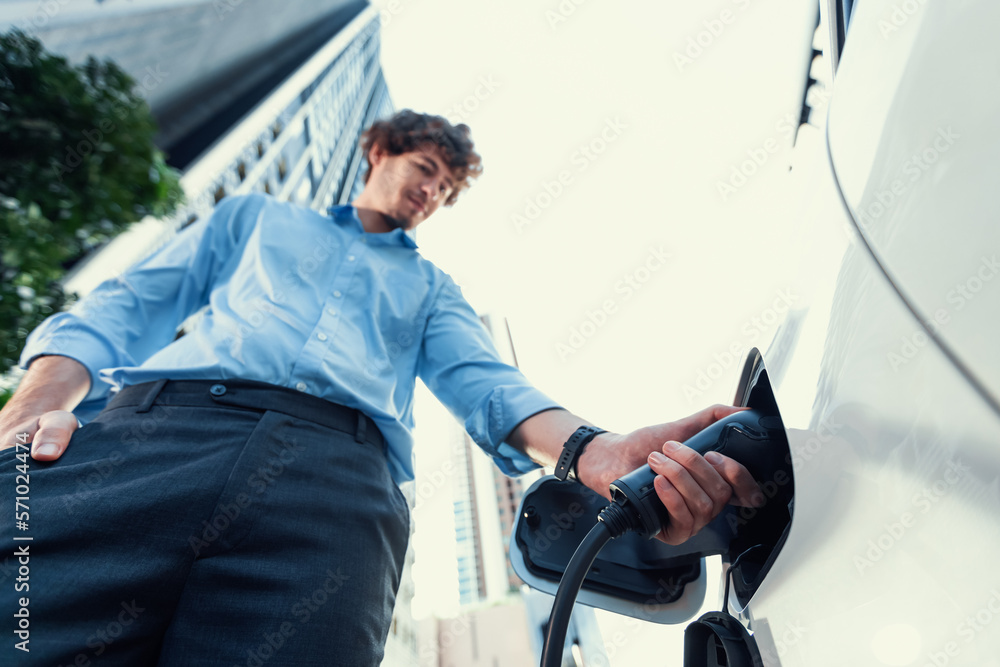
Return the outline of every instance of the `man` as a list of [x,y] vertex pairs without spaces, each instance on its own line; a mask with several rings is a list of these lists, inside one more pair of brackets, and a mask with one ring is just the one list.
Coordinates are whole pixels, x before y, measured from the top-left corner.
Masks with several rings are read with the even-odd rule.
[[[574,432],[590,438],[574,468],[581,482],[607,496],[609,482],[649,461],[659,475],[655,488],[673,518],[662,539],[679,544],[702,528],[727,502],[756,505],[760,491],[744,468],[727,457],[703,458],[677,443],[735,409],[716,405],[680,421],[621,434],[599,433],[531,386],[517,369],[502,364],[475,313],[448,276],[421,257],[407,233],[457,197],[482,170],[466,127],[407,110],[368,129],[362,141],[370,164],[365,189],[351,206],[332,207],[328,216],[256,195],[221,201],[210,219],[193,224],[149,258],[95,290],[75,312],[53,316],[32,333],[21,361],[29,372],[0,416],[0,469],[8,496],[15,485],[16,441],[30,442],[30,563],[31,664],[212,665],[377,665],[381,659],[409,532],[409,513],[397,484],[412,478],[412,393],[417,375],[462,422],[474,439],[510,475],[554,462]],[[112,383],[121,389],[95,419],[78,428],[74,408],[107,398]],[[176,327],[205,305],[205,314],[188,334],[175,340]],[[3,597],[5,618],[17,606],[7,585]],[[8,642],[0,655],[22,657]],[[11,511],[0,525],[13,534]]]

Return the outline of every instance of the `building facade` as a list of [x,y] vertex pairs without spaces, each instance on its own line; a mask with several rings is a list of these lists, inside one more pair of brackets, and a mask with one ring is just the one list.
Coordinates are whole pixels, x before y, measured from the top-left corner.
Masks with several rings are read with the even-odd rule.
[[[509,539],[523,491],[541,475],[539,471],[515,478],[504,476],[491,459],[482,452],[457,423],[451,437],[454,442],[455,467],[459,472],[454,481],[453,498],[459,584],[459,601],[462,606],[496,602],[517,591],[522,583],[509,564]],[[517,366],[517,360],[506,319],[483,315],[480,319],[491,335],[498,352],[505,362]]]
[[394,110],[379,63],[379,12],[366,6],[262,97],[234,123],[224,128],[207,128],[217,133],[206,148],[184,166],[181,179],[187,201],[171,219],[141,221],[73,268],[66,278],[66,289],[84,294],[158,248],[179,230],[212,213],[214,206],[224,197],[255,192],[266,192],[280,199],[323,211],[332,204],[346,203],[364,187],[364,157],[357,145],[362,131],[376,119],[390,115]]
[[[425,667],[499,667],[539,663],[552,599],[550,595],[527,589],[510,565],[510,538],[524,492],[543,474],[540,470],[515,478],[504,476],[490,458],[475,445],[459,424],[455,422],[450,437],[456,473],[452,485],[460,612],[456,618],[430,619],[422,624],[420,636],[420,666]],[[607,665],[607,658],[593,609],[577,604],[569,625],[563,664],[567,666]],[[505,319],[483,314],[480,319],[489,332],[502,359],[509,364],[518,366],[512,338]]]

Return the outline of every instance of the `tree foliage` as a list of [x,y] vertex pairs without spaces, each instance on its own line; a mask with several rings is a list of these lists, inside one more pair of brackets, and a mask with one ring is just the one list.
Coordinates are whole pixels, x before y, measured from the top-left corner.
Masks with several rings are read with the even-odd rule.
[[46,51],[39,41],[17,30],[0,35],[0,373],[16,364],[28,333],[50,314],[64,307],[77,296],[64,293],[59,281],[68,265],[146,215],[165,216],[174,212],[184,196],[176,172],[168,167],[154,143],[156,124],[134,80],[113,62],[90,59],[80,67]]

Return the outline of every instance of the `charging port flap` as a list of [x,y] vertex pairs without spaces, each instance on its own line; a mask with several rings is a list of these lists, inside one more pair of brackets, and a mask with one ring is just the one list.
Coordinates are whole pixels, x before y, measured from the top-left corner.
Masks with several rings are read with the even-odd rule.
[[[727,546],[716,539],[717,531],[707,531],[701,541],[689,540],[683,549],[628,533],[606,545],[587,574],[578,597],[578,602],[647,621],[665,624],[681,623],[692,619],[704,602],[706,586],[702,557],[705,553],[722,553]],[[584,538],[597,522],[598,513],[609,503],[605,498],[576,482],[564,481],[548,476],[537,481],[523,497],[512,537],[511,562],[517,575],[532,588],[554,594],[567,565]]]

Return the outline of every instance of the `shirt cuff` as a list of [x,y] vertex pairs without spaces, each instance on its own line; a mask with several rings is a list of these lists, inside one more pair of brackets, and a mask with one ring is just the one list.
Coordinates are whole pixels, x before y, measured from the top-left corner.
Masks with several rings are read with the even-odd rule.
[[71,319],[68,313],[61,313],[53,316],[30,334],[21,355],[19,362],[20,367],[26,370],[34,360],[40,356],[49,355],[65,356],[82,364],[88,371],[91,381],[88,393],[81,402],[105,399],[110,391],[112,386],[101,380],[98,374],[99,369],[117,366],[115,355],[103,341],[98,332],[90,331],[88,326],[78,320]]
[[496,387],[483,399],[483,403],[465,423],[465,428],[477,445],[493,459],[500,470],[507,476],[516,477],[542,467],[520,450],[504,441],[520,423],[537,413],[552,409],[564,409],[560,405],[532,386],[507,385]]

